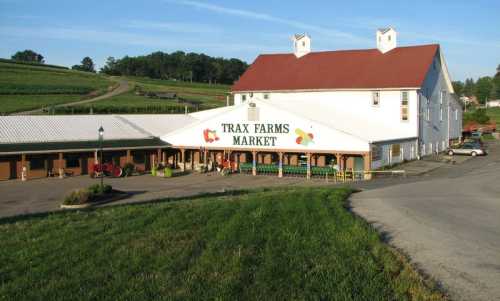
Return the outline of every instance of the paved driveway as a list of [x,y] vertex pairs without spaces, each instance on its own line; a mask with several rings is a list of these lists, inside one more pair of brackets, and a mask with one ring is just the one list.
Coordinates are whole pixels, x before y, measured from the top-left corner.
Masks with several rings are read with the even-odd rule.
[[454,300],[500,300],[500,144],[490,145],[491,153],[488,157],[475,158],[457,166],[440,168],[423,177],[419,181],[369,190],[353,195],[352,200],[353,210],[387,234],[390,243],[407,253],[410,257],[423,271],[439,280]]
[[[226,177],[215,174],[193,174],[166,179],[147,175],[124,178],[105,178],[105,183],[110,184],[116,189],[132,193],[132,197],[111,204],[117,204],[148,201],[161,198],[191,196],[202,193],[212,193],[224,190],[293,185],[321,185],[326,183],[320,180],[308,181],[303,178],[279,178],[272,176],[264,176],[234,175]],[[0,217],[59,210],[59,206],[64,196],[74,189],[82,188],[94,184],[99,183],[99,179],[92,179],[87,176],[80,176],[63,179],[51,178],[32,180],[26,182],[16,181],[0,181]]]

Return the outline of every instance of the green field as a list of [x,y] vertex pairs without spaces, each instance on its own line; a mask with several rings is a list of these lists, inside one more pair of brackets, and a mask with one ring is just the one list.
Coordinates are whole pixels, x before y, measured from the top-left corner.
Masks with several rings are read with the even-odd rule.
[[493,120],[496,121],[497,127],[499,130],[500,128],[500,108],[488,108],[486,111],[487,115]]
[[382,243],[376,231],[346,209],[349,190],[322,188],[294,188],[231,193],[147,204],[118,206],[85,211],[65,212],[0,220],[0,300],[149,300],[158,299],[181,300],[242,300],[288,300],[292,299],[331,300],[442,300],[442,294],[428,288],[417,274],[394,252]]
[[15,64],[0,62],[0,99],[2,104],[0,107],[0,114],[5,114],[14,112],[39,108],[56,104],[71,102],[90,97],[92,95],[96,95],[104,93],[113,83],[105,77],[95,74],[69,70],[38,66]]
[[[191,112],[225,106],[227,93],[231,86],[199,83],[193,83],[165,80],[161,80],[137,77],[127,77],[127,79],[134,88],[132,91],[103,100],[89,104],[67,108],[58,109],[58,113],[89,113],[92,106],[93,113],[101,114],[112,113],[183,113],[186,107]],[[151,98],[144,95],[138,95],[139,92],[148,93],[163,93],[168,92],[177,94],[178,99],[163,99]]]

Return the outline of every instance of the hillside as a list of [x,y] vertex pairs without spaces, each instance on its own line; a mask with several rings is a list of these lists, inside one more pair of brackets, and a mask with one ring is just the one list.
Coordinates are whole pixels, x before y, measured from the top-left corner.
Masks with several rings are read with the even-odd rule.
[[57,108],[56,114],[89,114],[91,111],[95,114],[124,113],[183,113],[187,107],[188,112],[214,108],[226,105],[226,98],[230,89],[229,85],[212,84],[202,83],[194,83],[178,81],[153,79],[141,77],[130,77],[125,77],[133,89],[129,92],[100,101],[89,104],[64,108]]
[[57,104],[72,102],[95,96],[102,94],[115,84],[106,77],[92,73],[88,73],[47,66],[9,63],[2,61],[0,64],[0,104],[0,114],[5,114],[45,107]]
[[376,231],[346,209],[347,201],[350,191],[346,189],[314,188],[301,188],[291,189],[261,190],[246,192],[242,191],[216,196],[204,196],[137,205],[129,205],[14,218],[0,220],[0,260],[2,264],[0,276],[0,296],[10,300],[55,300],[59,299],[78,300],[308,300],[442,300],[441,294],[427,288],[422,280],[401,257],[388,248],[380,239]]

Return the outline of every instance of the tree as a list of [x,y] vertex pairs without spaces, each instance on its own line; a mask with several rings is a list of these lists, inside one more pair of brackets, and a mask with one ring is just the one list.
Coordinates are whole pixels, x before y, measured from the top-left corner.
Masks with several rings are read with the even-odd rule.
[[114,57],[108,57],[105,64],[100,70],[100,72],[105,74],[112,75],[121,75],[121,74],[117,68],[117,62]]
[[457,96],[462,96],[464,88],[464,83],[460,81],[453,81],[452,83],[454,91]]
[[462,92],[465,96],[470,97],[474,95],[475,89],[475,84],[473,79],[471,77],[470,79],[466,79],[465,82],[464,87]]
[[475,94],[481,104],[485,104],[488,98],[489,99],[490,98],[493,86],[492,79],[491,77],[487,76],[485,77],[481,77],[477,80],[475,90]]
[[491,99],[500,99],[500,73],[497,73],[495,77],[493,78],[492,82],[493,86],[491,94]]
[[91,72],[95,73],[95,66],[91,58],[89,57],[84,57],[81,62],[81,65],[73,65],[72,68],[73,70],[77,70],[87,72]]
[[23,51],[19,51],[15,53],[15,54],[11,56],[11,59],[14,60],[29,62],[34,62],[43,64],[44,62],[44,58],[42,55],[35,52],[31,50],[25,50]]

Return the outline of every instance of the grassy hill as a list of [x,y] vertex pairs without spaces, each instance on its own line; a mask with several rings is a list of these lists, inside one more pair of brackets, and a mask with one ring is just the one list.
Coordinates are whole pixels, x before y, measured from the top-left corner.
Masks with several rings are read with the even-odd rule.
[[497,130],[498,128],[500,131],[500,108],[496,107],[498,108],[490,108],[486,109],[486,113],[492,120],[496,121],[497,126]]
[[114,83],[106,77],[94,74],[58,68],[36,65],[9,63],[2,61],[0,64],[0,104],[0,114],[5,114],[45,107],[52,105],[76,101],[98,95],[107,91]]
[[[89,113],[91,108],[93,112],[97,114],[104,113],[177,113],[184,112],[186,106],[189,112],[219,107],[226,105],[226,97],[231,87],[227,85],[196,83],[167,80],[161,80],[138,77],[125,77],[134,88],[132,91],[97,102],[89,104],[67,108],[59,108],[56,113]],[[161,93],[175,93],[176,97],[173,99],[161,99],[153,96]]]
[[262,190],[183,199],[140,205],[129,205],[82,211],[65,212],[0,220],[0,298],[16,300],[52,300],[56,299],[105,300],[129,299],[136,300],[170,299],[175,300],[288,300],[292,299],[331,300],[442,300],[442,295],[428,288],[417,274],[394,252],[382,243],[376,231],[346,209],[346,199],[351,192],[346,189],[312,188]]

